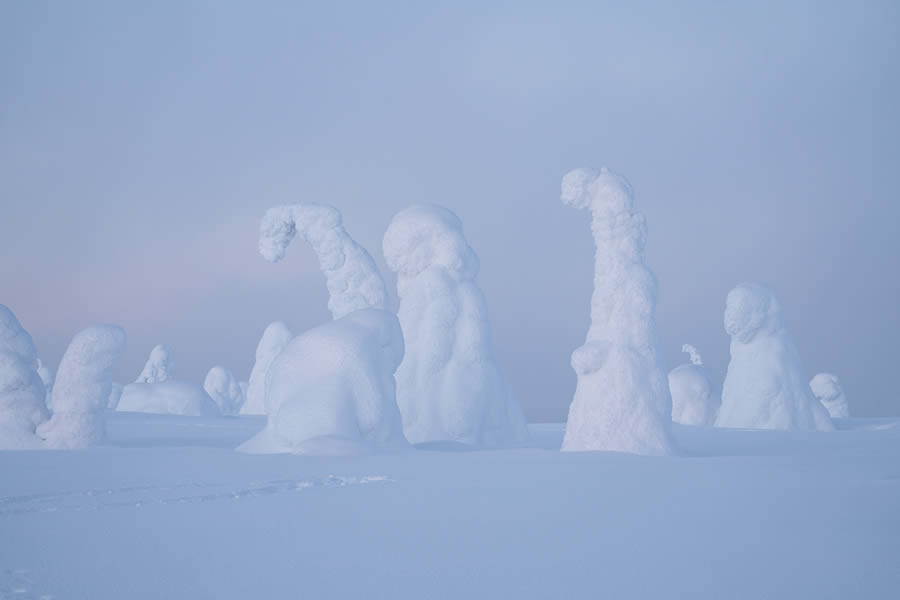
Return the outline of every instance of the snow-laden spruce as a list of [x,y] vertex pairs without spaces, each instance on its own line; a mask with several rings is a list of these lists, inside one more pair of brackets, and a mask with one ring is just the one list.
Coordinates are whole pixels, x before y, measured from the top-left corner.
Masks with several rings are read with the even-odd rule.
[[48,418],[45,396],[45,388],[37,369],[38,365],[36,349],[30,336],[22,327],[11,310],[0,303],[0,449],[31,449],[40,447],[40,440],[35,433],[37,426]]
[[126,339],[124,329],[113,325],[96,325],[83,330],[74,337],[63,356],[56,377],[52,393],[53,414],[50,420],[37,427],[37,434],[44,439],[48,447],[68,449],[83,448],[104,443],[106,438],[104,414],[112,388],[111,372],[114,365],[124,351]]
[[726,427],[792,430],[832,430],[833,426],[826,410],[814,396],[802,368],[799,356],[782,318],[780,303],[771,289],[762,284],[747,282],[739,285],[728,293],[724,318],[725,331],[731,336],[731,358],[722,391],[722,403],[715,426]]
[[134,412],[177,415],[186,416],[220,416],[221,412],[217,404],[206,392],[202,387],[188,382],[170,379],[159,383],[134,383],[125,385],[122,389],[116,410],[123,412]]
[[529,438],[524,415],[493,353],[486,301],[475,280],[479,267],[478,258],[465,239],[460,219],[446,208],[432,205],[414,205],[396,214],[384,235],[383,250],[387,264],[397,275],[397,286],[400,302],[398,314],[406,347],[405,357],[396,374],[398,404],[402,415],[405,435],[411,443],[450,441],[479,446],[502,446],[521,445]]
[[715,421],[718,404],[713,394],[712,386],[709,376],[695,347],[689,344],[684,344],[682,351],[689,354],[690,362],[677,366],[669,372],[668,379],[672,402],[672,421],[687,425],[712,425]]
[[204,382],[204,390],[217,405],[223,415],[233,415],[238,414],[244,399],[240,385],[229,369],[221,366],[214,366],[208,373]]
[[256,359],[251,372],[246,392],[246,399],[240,410],[240,414],[266,415],[265,396],[265,384],[267,371],[274,360],[292,338],[293,334],[285,323],[281,321],[276,321],[267,326],[257,346],[255,355]]
[[561,198],[564,204],[579,209],[590,209],[592,216],[592,230],[596,246],[594,284],[591,306],[591,325],[584,345],[572,352],[571,363],[579,379],[569,413],[562,449],[570,451],[604,450],[663,456],[674,451],[670,433],[672,408],[667,378],[662,363],[654,318],[657,282],[643,260],[647,230],[644,215],[634,211],[632,188],[626,180],[604,168],[600,170],[586,169],[573,170],[563,177]]
[[387,300],[385,285],[369,253],[352,239],[344,229],[340,212],[332,206],[312,203],[273,207],[266,212],[261,222],[259,246],[261,254],[267,261],[276,262],[282,259],[287,248],[298,232],[308,242],[316,254],[329,291],[328,307],[336,319],[361,308],[385,308]]
[[166,381],[172,378],[174,374],[174,359],[171,351],[165,344],[159,344],[153,348],[147,361],[141,373],[135,381],[137,383],[158,383]]
[[251,453],[348,454],[368,453],[387,448],[402,448],[407,446],[395,397],[396,392],[394,374],[403,357],[404,347],[399,323],[392,313],[379,309],[361,309],[316,327],[292,339],[270,366],[266,385],[267,425],[261,432],[237,449]]
[[849,409],[847,400],[839,380],[837,376],[829,373],[819,373],[813,377],[810,383],[810,387],[813,393],[826,409],[832,418],[849,418]]
[[41,379],[45,389],[45,398],[48,408],[52,408],[52,400],[51,395],[54,379],[54,375],[53,370],[39,359],[37,361],[37,370],[38,374]]

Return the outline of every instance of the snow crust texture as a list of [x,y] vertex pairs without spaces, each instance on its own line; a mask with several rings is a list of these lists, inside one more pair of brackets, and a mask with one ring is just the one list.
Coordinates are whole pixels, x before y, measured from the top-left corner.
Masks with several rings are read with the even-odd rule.
[[663,369],[655,323],[656,283],[654,276],[643,261],[647,231],[644,215],[633,210],[633,191],[627,180],[605,169],[577,169],[566,174],[562,181],[561,198],[563,203],[576,209],[590,209],[592,217],[591,227],[596,246],[594,288],[591,303],[591,325],[584,345],[572,353],[571,364],[579,379],[569,413],[562,449],[569,451],[605,450],[651,455],[665,455],[674,452],[670,429],[672,408],[667,378]]
[[802,368],[799,356],[783,320],[780,304],[771,288],[761,284],[749,282],[738,285],[728,293],[724,318],[725,331],[731,336],[731,358],[723,387],[721,408],[716,422],[716,426],[725,427],[791,430],[833,430],[833,425],[823,405],[814,397]]
[[75,335],[62,358],[52,391],[53,414],[50,420],[37,427],[37,434],[46,441],[47,447],[67,449],[83,448],[104,443],[106,438],[104,415],[112,389],[111,371],[114,365],[125,350],[126,335],[123,329],[114,325],[96,325],[88,328]]
[[36,349],[30,336],[22,327],[11,310],[4,305],[0,305],[0,449],[27,449],[40,447],[40,439],[35,435],[36,427],[48,418],[45,396],[45,387],[37,370],[38,366]]
[[340,212],[333,206],[311,203],[273,207],[268,210],[261,221],[259,247],[261,253],[267,261],[276,262],[282,259],[287,248],[298,233],[308,242],[316,254],[329,291],[328,307],[336,319],[363,308],[386,308],[387,296],[384,282],[368,252],[354,241],[344,229]]
[[819,373],[813,377],[810,383],[810,387],[814,395],[826,409],[832,418],[840,418],[844,419],[849,418],[849,408],[847,399],[837,376],[829,373]]
[[165,345],[161,344],[153,348],[148,360],[135,383],[157,383],[166,381],[174,376],[174,361],[171,350]]
[[293,337],[292,332],[284,322],[276,321],[267,326],[256,348],[256,359],[251,372],[246,392],[246,399],[240,410],[241,414],[249,414],[260,415],[267,414],[265,403],[265,386],[266,374],[273,361]]
[[452,211],[439,206],[422,204],[412,206],[395,215],[384,236],[383,249],[387,264],[397,275],[397,287],[400,300],[398,315],[406,347],[405,357],[397,372],[397,398],[407,439],[413,443],[449,441],[471,445],[494,447],[523,445],[528,439],[525,417],[493,353],[486,301],[475,280],[480,265],[477,256],[465,239],[461,221]]
[[191,383],[175,380],[169,380],[159,383],[134,383],[124,386],[116,410],[126,412],[136,412],[190,416],[218,416],[222,414],[215,401],[208,395],[204,389]]
[[718,408],[718,402],[714,395],[710,378],[706,370],[702,365],[702,359],[696,349],[689,344],[685,344],[682,350],[690,355],[690,362],[676,367],[669,372],[668,379],[672,402],[672,420],[677,423],[688,425],[706,426],[714,424]]
[[230,370],[221,366],[214,366],[207,374],[204,384],[204,390],[217,405],[223,415],[233,415],[238,414],[244,401],[243,393],[239,383]]
[[252,453],[359,454],[407,447],[397,406],[394,374],[403,357],[404,345],[399,323],[392,313],[378,309],[361,309],[316,327],[292,339],[272,363],[266,377],[267,425],[262,431],[239,447],[240,451]]

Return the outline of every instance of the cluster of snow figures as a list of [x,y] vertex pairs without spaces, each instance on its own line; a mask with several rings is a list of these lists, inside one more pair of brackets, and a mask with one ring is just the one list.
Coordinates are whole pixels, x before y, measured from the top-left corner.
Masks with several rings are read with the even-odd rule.
[[666,373],[663,369],[653,313],[656,301],[656,280],[643,261],[647,229],[643,214],[633,211],[633,195],[631,186],[625,179],[607,170],[578,169],[568,173],[562,180],[562,202],[574,208],[591,210],[591,227],[596,247],[594,289],[591,301],[591,325],[584,345],[572,352],[571,364],[577,376],[576,394],[571,404],[562,449],[570,451],[606,450],[651,455],[667,455],[674,451],[670,432],[672,405]]
[[522,445],[528,438],[525,417],[493,354],[486,302],[475,280],[479,266],[478,258],[465,239],[460,219],[448,209],[432,205],[415,205],[398,213],[388,227],[382,244],[388,267],[397,274],[397,288],[400,301],[398,315],[406,346],[406,355],[397,372],[397,398],[407,438],[414,444],[449,441],[470,445],[494,447]]
[[832,430],[833,426],[827,410],[814,396],[800,363],[800,358],[782,318],[780,304],[771,289],[759,283],[743,283],[734,288],[727,296],[724,320],[725,330],[731,337],[731,358],[722,391],[722,402],[716,425],[722,427],[753,428],[791,430]]
[[157,345],[151,352],[148,360],[136,382],[124,386],[118,391],[118,401],[112,395],[109,399],[109,405],[115,404],[115,409],[119,411],[192,416],[217,416],[223,413],[218,405],[202,387],[191,383],[174,379],[175,368],[172,351],[164,345]]
[[701,426],[712,425],[715,421],[718,408],[718,402],[713,393],[712,383],[699,354],[693,345],[685,344],[682,350],[690,355],[690,362],[679,366],[670,371],[668,377],[672,403],[672,421],[680,424]]
[[89,327],[74,337],[63,357],[51,393],[53,413],[50,417],[46,403],[47,390],[38,371],[39,365],[32,339],[7,307],[0,305],[0,449],[27,449],[48,448],[73,449],[102,444],[105,440],[104,414],[112,388],[111,369],[124,350],[126,333],[118,326],[102,325]]

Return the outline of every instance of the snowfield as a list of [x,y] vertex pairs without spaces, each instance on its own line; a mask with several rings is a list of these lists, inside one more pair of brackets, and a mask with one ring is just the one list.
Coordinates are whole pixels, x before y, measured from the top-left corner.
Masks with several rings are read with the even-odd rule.
[[0,451],[0,598],[106,599],[449,598],[811,598],[893,598],[900,590],[900,419],[836,419],[836,432],[793,432],[673,426],[673,436],[681,456],[652,457],[602,452],[559,452],[564,424],[530,425],[533,448],[490,451],[425,451],[346,457],[242,454],[233,449],[263,428],[266,417],[190,417],[106,411],[109,445],[76,451]]

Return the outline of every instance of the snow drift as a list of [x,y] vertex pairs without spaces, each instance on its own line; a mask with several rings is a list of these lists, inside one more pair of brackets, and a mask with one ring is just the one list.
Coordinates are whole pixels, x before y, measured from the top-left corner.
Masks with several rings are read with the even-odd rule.
[[157,383],[169,380],[174,374],[174,361],[171,351],[166,345],[161,344],[154,347],[141,373],[136,380],[136,383]]
[[396,273],[400,304],[398,314],[406,347],[405,357],[397,372],[397,401],[402,415],[405,435],[411,443],[450,441],[473,445],[494,446],[520,445],[529,438],[525,418],[493,353],[486,301],[475,280],[479,267],[478,258],[464,237],[461,221],[454,213],[440,206],[414,205],[396,214],[384,235],[383,250],[388,267]]
[[310,245],[316,254],[329,291],[328,306],[335,320],[356,310],[366,308],[385,308],[387,296],[384,283],[369,253],[355,242],[344,230],[340,212],[332,206],[310,203],[273,207],[266,212],[261,222],[259,246],[261,254],[267,261],[276,262],[282,259],[286,250],[298,232]]
[[293,336],[292,332],[284,322],[276,321],[267,326],[256,348],[256,359],[251,372],[246,392],[246,399],[240,410],[240,414],[250,414],[259,415],[266,414],[265,397],[265,383],[267,371],[274,360]]
[[244,400],[243,394],[240,386],[230,370],[221,366],[214,366],[208,373],[204,382],[204,390],[217,405],[223,415],[234,415],[238,413]]
[[368,453],[383,448],[401,448],[408,445],[403,435],[401,419],[396,403],[394,373],[403,358],[403,338],[397,318],[389,312],[378,309],[361,309],[316,327],[292,339],[269,367],[266,384],[267,425],[261,432],[240,446],[238,450],[251,453],[347,454]]
[[0,303],[0,449],[28,449],[40,447],[40,440],[35,434],[36,427],[48,418],[44,385],[37,371],[38,364],[35,347],[30,336],[22,327],[10,309]]
[[37,434],[44,439],[49,447],[71,449],[88,447],[104,443],[106,437],[104,415],[112,388],[111,372],[114,365],[124,351],[126,338],[124,329],[113,325],[96,325],[83,330],[74,337],[62,358],[52,392],[53,415],[50,420],[37,427]]
[[672,421],[687,425],[713,425],[718,407],[712,392],[712,384],[699,354],[692,345],[684,344],[682,350],[690,355],[690,363],[683,364],[676,367],[669,372],[668,379],[672,402]]
[[831,418],[849,418],[849,409],[847,400],[839,380],[835,375],[828,373],[818,373],[810,382],[810,387],[814,395],[822,404],[826,408]]
[[136,412],[190,416],[219,416],[221,412],[218,406],[202,388],[193,384],[176,380],[168,380],[160,383],[134,383],[124,386],[116,410],[124,412]]
[[725,331],[731,336],[731,358],[723,387],[721,408],[716,422],[716,426],[725,427],[794,430],[832,430],[833,426],[826,410],[813,395],[802,369],[800,358],[782,318],[781,307],[772,290],[761,284],[748,282],[739,285],[728,293],[724,318]]
[[579,209],[590,209],[592,216],[592,230],[596,246],[594,288],[591,303],[591,325],[584,345],[573,352],[570,362],[579,379],[569,413],[562,449],[570,451],[603,450],[655,455],[670,454],[673,450],[670,433],[672,408],[667,379],[662,364],[653,313],[656,301],[656,280],[644,262],[644,248],[647,231],[644,216],[633,210],[633,190],[626,180],[604,168],[600,170],[586,169],[573,170],[563,177],[561,198],[564,204]]

